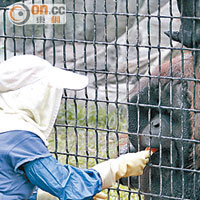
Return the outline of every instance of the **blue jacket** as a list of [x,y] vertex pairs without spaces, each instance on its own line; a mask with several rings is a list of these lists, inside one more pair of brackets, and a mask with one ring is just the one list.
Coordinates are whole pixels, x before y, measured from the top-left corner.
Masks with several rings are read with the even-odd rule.
[[0,133],[0,200],[23,200],[27,199],[31,196],[33,191],[36,186],[48,192],[62,200],[91,200],[94,195],[102,190],[102,183],[99,173],[92,169],[81,169],[68,165],[63,165],[53,158],[43,142],[38,136],[31,132],[18,130],[20,131],[11,131],[3,133]]

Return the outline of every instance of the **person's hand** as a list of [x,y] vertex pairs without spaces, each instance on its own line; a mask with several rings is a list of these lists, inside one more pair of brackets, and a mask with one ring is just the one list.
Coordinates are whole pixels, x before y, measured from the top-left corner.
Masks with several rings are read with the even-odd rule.
[[98,193],[93,197],[93,200],[98,200],[107,199],[107,195],[102,192]]
[[123,177],[134,176],[142,175],[144,169],[146,165],[149,161],[150,153],[149,151],[143,151],[135,153],[130,153],[119,156],[117,159],[111,159],[107,161],[101,163],[93,167],[95,170],[99,172],[102,179],[102,189],[105,189],[112,186],[118,180]]
[[123,177],[134,176],[138,176],[143,174],[143,171],[146,165],[149,161],[149,156],[150,158],[149,151],[142,151],[140,152],[134,153],[130,153],[122,155],[116,159],[118,162],[118,169],[116,173],[116,180],[117,180]]

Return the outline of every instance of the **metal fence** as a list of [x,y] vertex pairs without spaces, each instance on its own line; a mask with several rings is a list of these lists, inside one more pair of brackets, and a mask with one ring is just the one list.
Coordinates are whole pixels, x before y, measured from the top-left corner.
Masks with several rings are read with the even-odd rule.
[[[175,0],[146,0],[101,0],[80,0],[76,1],[60,0],[38,1],[30,0],[29,3],[62,3],[66,5],[66,23],[62,25],[52,24],[15,26],[8,19],[9,7],[5,7],[16,1],[0,1],[0,8],[0,60],[5,60],[12,56],[22,54],[34,54],[46,59],[54,65],[87,75],[90,81],[89,87],[80,92],[64,91],[61,108],[52,135],[49,139],[49,148],[52,154],[63,164],[67,163],[84,168],[88,168],[104,160],[116,157],[121,153],[134,152],[145,149],[148,145],[159,150],[152,156],[143,176],[124,179],[120,180],[115,186],[106,191],[109,199],[200,199],[199,180],[199,138],[198,134],[199,114],[199,84],[198,53],[198,15],[194,14],[199,11],[192,11],[185,15],[184,8],[184,1],[179,1],[180,14]],[[196,33],[190,37],[192,45],[187,47],[183,45],[185,40],[183,24],[187,24],[184,19],[192,21],[191,33]],[[172,36],[168,38],[163,32],[168,31],[168,35],[179,29],[182,22],[182,29],[180,33],[180,42],[174,42]],[[196,10],[200,7],[198,1],[190,1]]]

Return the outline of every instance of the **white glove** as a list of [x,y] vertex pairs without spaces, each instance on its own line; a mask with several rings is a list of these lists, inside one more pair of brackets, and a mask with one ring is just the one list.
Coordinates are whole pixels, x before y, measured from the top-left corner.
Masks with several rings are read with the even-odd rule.
[[93,197],[93,200],[98,200],[107,199],[107,195],[102,192],[98,193]]
[[150,152],[148,151],[143,151],[135,153],[130,153],[119,156],[117,159],[111,159],[109,160],[96,165],[92,168],[99,172],[100,176],[101,176],[103,185],[102,186],[102,190],[103,190],[110,187],[115,184],[116,181],[123,177],[134,176],[138,176],[143,174],[143,170],[148,162],[149,162]]
[[39,189],[37,193],[37,200],[45,199],[52,200],[58,200],[58,198],[40,189]]

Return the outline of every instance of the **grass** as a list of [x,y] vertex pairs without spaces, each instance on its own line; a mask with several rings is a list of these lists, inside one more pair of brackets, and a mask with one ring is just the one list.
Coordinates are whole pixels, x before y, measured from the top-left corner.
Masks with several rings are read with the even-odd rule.
[[[51,135],[49,139],[49,149],[57,158],[63,165],[67,163],[74,166],[85,168],[90,168],[98,162],[98,163],[109,158],[115,158],[119,153],[120,148],[120,144],[124,142],[128,138],[122,136],[118,131],[127,132],[127,119],[125,109],[122,107],[117,107],[114,105],[108,105],[108,108],[104,105],[98,105],[94,103],[89,105],[82,102],[72,101],[67,100],[62,102],[61,106],[56,123],[55,129]],[[139,199],[137,195],[131,194],[131,197],[129,197],[129,191],[127,187],[121,186],[119,188],[117,183],[113,189],[104,192],[109,194],[109,199],[112,200],[117,199],[121,199],[125,200],[132,199],[134,200]]]

